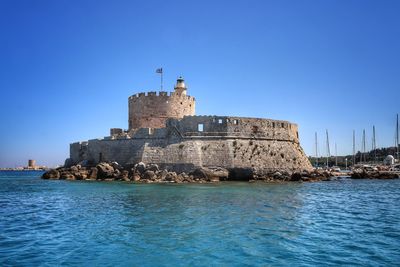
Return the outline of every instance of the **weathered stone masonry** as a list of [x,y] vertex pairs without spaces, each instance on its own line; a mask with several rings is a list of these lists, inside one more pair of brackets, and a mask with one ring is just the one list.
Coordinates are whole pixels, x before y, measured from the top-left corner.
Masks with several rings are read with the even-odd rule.
[[181,78],[175,87],[175,91],[168,96],[162,92],[143,95],[135,95],[129,98],[129,130],[111,129],[111,135],[102,139],[94,139],[87,142],[74,143],[70,145],[70,158],[72,163],[76,164],[84,160],[93,164],[103,161],[115,161],[124,165],[137,163],[141,161],[145,163],[154,163],[178,171],[185,171],[197,166],[208,167],[241,168],[251,168],[263,170],[286,170],[290,171],[308,169],[312,168],[299,143],[297,125],[286,121],[252,118],[221,116],[194,116],[195,99],[186,95],[186,88]]
[[182,118],[185,116],[195,114],[195,98],[186,95],[186,89],[183,78],[179,78],[175,87],[175,90],[169,94],[166,92],[155,92],[141,93],[130,96],[128,100],[129,108],[129,130],[143,128],[160,128],[165,127],[165,123],[168,118]]

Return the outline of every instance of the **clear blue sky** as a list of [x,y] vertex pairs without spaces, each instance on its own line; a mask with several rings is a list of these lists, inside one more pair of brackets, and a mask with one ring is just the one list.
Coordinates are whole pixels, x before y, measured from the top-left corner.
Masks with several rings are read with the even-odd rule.
[[362,128],[367,130],[367,146],[370,148],[372,125],[376,125],[378,146],[394,145],[395,117],[400,111],[400,1],[339,1],[87,1],[0,0],[0,119],[0,167],[26,165],[27,158],[35,158],[39,164],[52,166],[63,163],[69,152],[69,143],[108,135],[110,127],[127,128],[127,97],[141,91],[158,90],[159,82],[155,69],[162,66],[165,71],[165,88],[171,90],[177,76],[184,75],[191,94],[197,98],[197,114],[249,116],[288,120],[299,124],[301,143],[308,155],[314,153],[314,131],[320,135],[320,152],[325,155],[325,149],[322,141],[325,129],[329,129],[332,152],[336,141],[339,154],[350,154],[352,149],[352,129],[357,130],[357,148],[360,148]]

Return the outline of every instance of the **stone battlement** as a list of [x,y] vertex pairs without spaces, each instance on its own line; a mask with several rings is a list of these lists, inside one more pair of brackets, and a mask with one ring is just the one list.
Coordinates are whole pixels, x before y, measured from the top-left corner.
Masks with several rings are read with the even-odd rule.
[[165,127],[166,120],[169,118],[176,118],[178,119],[188,115],[195,115],[195,98],[186,94],[186,87],[184,87],[183,79],[180,78],[174,92],[168,93],[164,91],[158,92],[153,91],[145,93],[138,93],[133,95],[128,98],[129,110],[129,131],[142,128],[161,128]]
[[179,95],[175,92],[159,91],[151,91],[147,92],[142,92],[134,94],[130,96],[129,96],[128,100],[132,100],[141,98],[152,97],[165,97],[167,98],[171,97],[175,97],[179,96],[184,99],[195,101],[195,98],[191,96],[185,95]]

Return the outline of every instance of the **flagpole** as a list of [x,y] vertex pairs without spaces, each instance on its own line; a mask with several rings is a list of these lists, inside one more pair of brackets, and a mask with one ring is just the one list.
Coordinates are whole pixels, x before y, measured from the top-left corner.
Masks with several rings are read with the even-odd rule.
[[163,91],[163,69],[161,72],[161,91]]
[[160,88],[162,92],[163,90],[163,68],[157,68],[156,71],[157,74],[160,74]]

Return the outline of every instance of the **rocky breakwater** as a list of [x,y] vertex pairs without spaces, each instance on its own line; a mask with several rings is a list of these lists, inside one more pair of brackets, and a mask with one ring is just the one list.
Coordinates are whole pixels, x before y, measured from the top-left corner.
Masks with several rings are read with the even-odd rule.
[[387,171],[373,170],[359,169],[357,169],[352,171],[351,176],[352,179],[396,179],[400,178],[400,173],[398,172]]
[[42,176],[43,179],[64,180],[81,180],[118,181],[122,181],[144,183],[210,183],[222,181],[246,181],[253,182],[257,181],[278,182],[287,182],[285,181],[298,182],[329,181],[333,175],[326,171],[319,171],[315,170],[311,172],[306,171],[298,172],[256,170],[251,168],[238,168],[226,169],[217,167],[211,168],[199,167],[187,172],[178,173],[161,168],[155,164],[149,164],[139,163],[133,166],[124,167],[115,162],[109,163],[105,161],[94,166],[87,166],[77,165],[69,167],[62,167],[45,172]]
[[49,170],[42,175],[42,179],[65,180],[89,180],[112,181],[121,181],[147,183],[194,183],[215,182],[226,179],[229,174],[226,169],[218,168],[198,168],[188,173],[178,173],[164,169],[160,169],[157,164],[151,164],[147,165],[143,163],[139,163],[131,167],[123,167],[116,162],[110,163],[103,162],[91,167],[86,167],[79,165],[72,166],[68,168],[64,167]]

